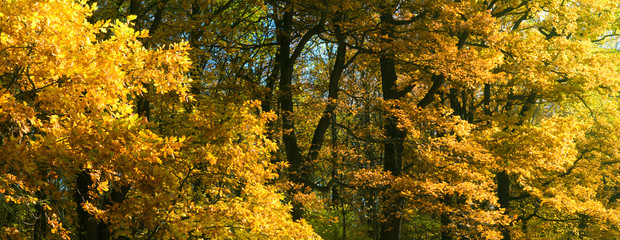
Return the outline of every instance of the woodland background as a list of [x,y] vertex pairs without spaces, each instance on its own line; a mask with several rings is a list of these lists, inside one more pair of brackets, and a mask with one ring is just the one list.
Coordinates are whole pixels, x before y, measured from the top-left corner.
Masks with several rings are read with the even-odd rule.
[[103,0],[0,0],[0,226],[2,239],[427,239],[620,239],[620,129],[618,30],[620,26],[620,4],[613,0]]

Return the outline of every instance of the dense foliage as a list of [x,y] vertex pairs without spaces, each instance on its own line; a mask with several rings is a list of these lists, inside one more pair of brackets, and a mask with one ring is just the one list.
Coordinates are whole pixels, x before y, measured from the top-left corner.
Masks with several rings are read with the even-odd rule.
[[620,238],[620,125],[620,61],[617,48],[620,19],[620,4],[613,0],[465,0],[461,1],[357,0],[346,1],[252,0],[1,0],[0,5],[0,225],[1,239],[438,239],[610,239]]

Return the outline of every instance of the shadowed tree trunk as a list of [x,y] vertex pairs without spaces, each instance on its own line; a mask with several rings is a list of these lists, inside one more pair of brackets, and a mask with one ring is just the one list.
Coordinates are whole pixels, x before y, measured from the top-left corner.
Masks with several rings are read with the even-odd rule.
[[[504,171],[503,171],[496,174],[497,186],[497,190],[498,201],[501,207],[507,211],[509,209],[510,191],[510,180],[508,174]],[[502,235],[504,240],[510,240],[511,236],[508,227],[504,227],[501,229]]]

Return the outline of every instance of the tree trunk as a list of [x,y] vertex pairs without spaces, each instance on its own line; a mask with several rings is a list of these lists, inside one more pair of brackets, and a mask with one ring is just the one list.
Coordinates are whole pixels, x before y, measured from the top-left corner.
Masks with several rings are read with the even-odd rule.
[[[404,146],[404,139],[407,133],[398,128],[399,118],[390,113],[390,110],[397,110],[398,106],[390,105],[388,112],[386,114],[383,129],[385,136],[383,163],[383,170],[398,178],[402,173],[402,161]],[[400,240],[402,221],[400,212],[404,201],[399,191],[390,189],[388,193],[383,197],[382,217],[385,218],[381,225],[380,240]],[[388,51],[382,51],[380,58],[381,82],[383,98],[389,105],[393,100],[397,100],[402,97],[403,93],[398,91],[396,67],[395,65],[394,54]],[[386,12],[381,15],[382,33],[390,37],[394,37],[394,29],[392,12]]]
[[37,203],[35,206],[35,220],[33,232],[33,240],[39,240],[44,239],[45,236],[47,231],[47,218],[44,209],[43,205],[41,203]]
[[[321,17],[317,25],[310,29],[297,41],[297,45],[293,48],[291,46],[294,41],[291,36],[293,29],[293,12],[290,6],[284,6],[285,11],[280,19],[276,19],[278,52],[276,65],[280,67],[280,78],[279,87],[280,93],[278,99],[281,108],[282,130],[282,139],[285,149],[287,161],[289,165],[289,178],[292,183],[301,188],[308,185],[309,181],[308,174],[308,162],[313,161],[317,157],[323,143],[325,134],[330,124],[331,115],[335,108],[335,103],[331,102],[337,98],[337,94],[339,82],[343,70],[346,53],[346,44],[339,44],[345,40],[343,36],[338,37],[339,46],[337,54],[336,64],[330,75],[330,84],[329,103],[315,131],[308,155],[304,158],[299,147],[296,136],[296,131],[294,119],[295,114],[294,109],[292,87],[294,66],[297,59],[301,54],[306,45],[313,36],[323,31],[326,19],[325,13],[321,13]],[[293,220],[300,220],[303,214],[302,204],[292,201],[293,209],[292,214]],[[291,198],[295,194],[301,189],[293,189],[289,194]],[[274,6],[275,10],[279,6]]]
[[83,204],[90,202],[93,202],[89,194],[89,188],[92,183],[92,181],[88,170],[84,169],[78,173],[76,180],[76,190],[74,194],[74,199],[76,203],[77,211],[78,229],[77,233],[78,239],[83,240],[100,240],[98,234],[99,230],[98,228],[97,221],[94,216],[89,213],[83,208]]
[[[496,174],[497,184],[497,191],[498,201],[501,207],[506,211],[509,209],[510,193],[510,180],[508,174],[504,171],[503,171]],[[504,240],[510,240],[511,238],[510,232],[507,225],[501,229],[502,234]]]
[[[386,138],[384,146],[383,170],[390,173],[393,177],[399,177],[402,172],[402,161],[404,146],[404,140],[406,132],[398,128],[399,121],[397,117],[388,113],[386,117],[386,121],[384,125],[384,131]],[[384,201],[383,217],[386,218],[381,227],[380,240],[396,240],[400,239],[402,220],[400,212],[403,202],[403,200],[398,191],[393,191],[383,197]],[[385,101],[396,100],[400,97],[397,88],[396,83],[397,77],[395,69],[395,63],[394,59],[387,57],[382,57],[380,60],[382,80],[382,85],[383,97]],[[390,108],[397,110],[396,105]]]
[[[279,86],[280,94],[278,99],[280,104],[283,133],[282,138],[285,148],[286,156],[289,167],[289,179],[295,184],[299,185],[303,184],[302,177],[302,158],[297,141],[294,120],[294,109],[292,93],[293,67],[294,63],[291,58],[291,42],[290,31],[292,30],[293,14],[290,10],[285,12],[282,18],[278,22],[279,33],[277,37],[278,47],[278,61],[280,68],[280,79]],[[303,212],[302,206],[298,203],[292,200],[293,209],[292,214],[293,219],[297,220],[301,219]],[[297,191],[293,189],[290,195],[294,195]]]

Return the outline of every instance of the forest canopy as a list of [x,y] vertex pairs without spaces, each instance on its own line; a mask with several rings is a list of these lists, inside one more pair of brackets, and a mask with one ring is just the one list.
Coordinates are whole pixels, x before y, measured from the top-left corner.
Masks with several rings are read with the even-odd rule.
[[614,0],[384,0],[117,0],[0,0],[0,239],[382,239],[620,239],[620,114],[620,3]]

